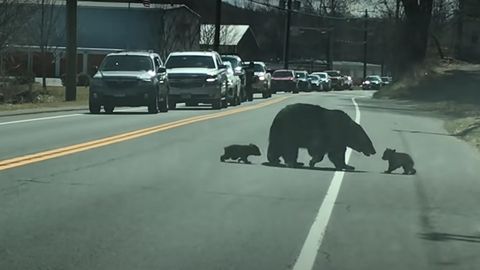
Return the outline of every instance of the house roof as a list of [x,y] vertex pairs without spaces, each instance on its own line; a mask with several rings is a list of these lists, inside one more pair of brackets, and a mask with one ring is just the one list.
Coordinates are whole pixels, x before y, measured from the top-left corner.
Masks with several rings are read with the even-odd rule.
[[[241,40],[245,35],[248,31],[252,31],[249,25],[221,25],[220,30],[220,45],[229,46],[233,46],[238,45]],[[200,41],[200,45],[213,45],[214,39],[215,25],[211,24],[201,24]]]

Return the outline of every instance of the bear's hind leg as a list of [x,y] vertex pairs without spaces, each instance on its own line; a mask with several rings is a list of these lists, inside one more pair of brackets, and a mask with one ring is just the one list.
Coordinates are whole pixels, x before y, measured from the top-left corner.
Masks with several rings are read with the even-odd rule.
[[347,165],[345,162],[345,154],[346,148],[342,148],[344,149],[339,149],[335,151],[329,152],[328,155],[329,160],[332,162],[337,170],[344,170],[342,169],[349,170],[354,170],[356,169],[352,166]]

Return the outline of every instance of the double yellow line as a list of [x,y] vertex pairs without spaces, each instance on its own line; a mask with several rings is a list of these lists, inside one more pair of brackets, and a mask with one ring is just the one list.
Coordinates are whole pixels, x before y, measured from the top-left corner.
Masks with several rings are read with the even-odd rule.
[[125,133],[87,142],[36,153],[0,161],[0,171],[9,169],[34,163],[68,155],[113,144],[149,135],[155,133],[183,126],[211,119],[219,118],[238,113],[257,109],[271,105],[282,101],[286,99],[286,97],[281,97],[254,105],[253,105],[210,114],[192,117],[163,124],[130,132]]

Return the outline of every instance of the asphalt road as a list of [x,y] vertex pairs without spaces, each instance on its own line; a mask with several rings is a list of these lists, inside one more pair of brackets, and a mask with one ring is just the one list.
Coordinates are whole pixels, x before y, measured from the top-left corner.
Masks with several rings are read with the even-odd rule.
[[[149,115],[140,107],[109,115],[91,115],[84,112],[26,115],[0,118],[0,269],[12,270],[75,269],[249,269],[323,269],[399,269],[480,269],[480,154],[467,144],[446,134],[442,121],[407,103],[372,100],[369,92],[346,91],[340,92],[275,95],[270,104],[261,99],[219,112],[203,108],[182,108],[165,114]],[[369,134],[378,153],[369,158],[352,151],[349,163],[358,169],[354,172],[333,172],[327,158],[314,169],[295,169],[264,166],[269,126],[276,113],[286,105],[298,102],[311,103],[346,111],[353,119],[357,118]],[[388,164],[380,158],[386,146],[411,154],[416,162],[417,176],[382,174]],[[260,157],[251,157],[252,164],[220,163],[219,158],[225,145],[256,143],[264,154]],[[298,160],[308,162],[309,156],[302,149]],[[6,159],[17,165],[2,169]],[[107,138],[93,145],[88,142]],[[44,151],[64,149],[54,153]],[[358,104],[359,114],[352,99]]]

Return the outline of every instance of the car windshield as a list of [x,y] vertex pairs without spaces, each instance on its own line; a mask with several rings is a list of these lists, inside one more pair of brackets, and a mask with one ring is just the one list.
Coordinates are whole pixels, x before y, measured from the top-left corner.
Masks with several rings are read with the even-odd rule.
[[222,61],[226,61],[231,63],[233,69],[234,68],[235,68],[241,64],[236,57],[231,57],[223,56],[221,57]]
[[340,72],[336,71],[328,71],[326,72],[329,76],[334,77],[336,77],[341,76]]
[[303,79],[306,78],[306,74],[303,72],[299,72],[295,73],[296,77],[299,78]]
[[318,73],[320,74],[315,74],[317,75],[321,78],[327,78],[327,74],[323,73]]
[[264,65],[259,64],[255,64],[254,67],[254,72],[265,72],[265,70],[263,66]]
[[113,55],[105,58],[100,68],[101,71],[146,71],[153,70],[153,65],[152,61],[149,56],[126,55]]
[[310,75],[309,74],[308,79],[313,80],[319,80],[319,77],[316,75]]
[[367,79],[365,80],[372,81],[376,81],[377,82],[381,80],[377,77],[375,76],[369,76],[365,78]]
[[215,64],[213,58],[210,56],[187,55],[172,55],[167,59],[166,66],[167,69],[180,68],[208,68],[210,69],[215,68]]
[[277,78],[282,78],[293,77],[293,75],[292,71],[275,71],[272,75],[272,77]]

